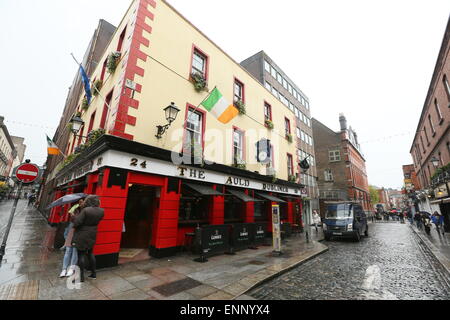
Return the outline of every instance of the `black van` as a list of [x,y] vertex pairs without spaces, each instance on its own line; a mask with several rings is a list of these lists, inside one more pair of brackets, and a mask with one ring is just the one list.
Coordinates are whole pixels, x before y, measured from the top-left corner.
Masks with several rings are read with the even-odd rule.
[[323,221],[323,228],[325,240],[329,241],[332,237],[351,238],[355,239],[356,241],[360,241],[361,235],[368,236],[368,227],[366,214],[360,204],[351,202],[335,202],[331,203],[327,203],[325,218]]

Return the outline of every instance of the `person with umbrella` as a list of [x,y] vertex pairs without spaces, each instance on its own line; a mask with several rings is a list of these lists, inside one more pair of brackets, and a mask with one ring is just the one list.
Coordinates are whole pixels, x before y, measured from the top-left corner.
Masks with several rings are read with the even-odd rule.
[[80,212],[84,202],[84,198],[81,198],[69,211],[69,218],[70,222],[66,229],[64,233],[65,242],[64,244],[65,252],[63,260],[63,265],[62,270],[59,277],[70,277],[74,272],[74,266],[76,266],[78,262],[78,256],[77,249],[72,246],[72,241],[74,233],[73,222],[75,218]]
[[72,246],[75,246],[78,251],[78,265],[80,269],[80,281],[84,283],[84,268],[86,265],[86,259],[89,259],[91,270],[92,272],[89,278],[96,279],[96,262],[93,250],[96,241],[97,231],[97,227],[104,216],[104,209],[100,208],[100,201],[96,195],[89,195],[84,202],[80,214],[75,218],[74,223],[75,232],[72,241]]

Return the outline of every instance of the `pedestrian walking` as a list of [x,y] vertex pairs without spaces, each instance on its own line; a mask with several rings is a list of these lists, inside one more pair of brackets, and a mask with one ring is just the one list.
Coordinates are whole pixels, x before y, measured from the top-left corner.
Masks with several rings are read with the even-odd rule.
[[317,211],[318,210],[313,210],[313,222],[315,226],[316,232],[317,234],[318,232],[318,225],[320,224],[321,220],[320,216]]
[[416,222],[417,227],[420,231],[422,227],[422,218],[420,213],[419,212],[415,212],[417,213],[414,216],[414,221],[416,221]]
[[444,230],[443,225],[444,219],[443,215],[436,211],[435,211],[432,216],[432,221],[434,225],[435,223],[436,229],[436,231],[439,233],[437,234],[441,233],[444,234]]
[[73,206],[69,211],[69,216],[70,222],[66,229],[64,233],[65,242],[64,244],[65,252],[63,262],[62,270],[59,277],[68,277],[72,275],[75,271],[75,267],[78,262],[78,256],[77,249],[72,245],[72,241],[74,233],[73,222],[76,216],[80,213],[82,205],[83,205],[84,199],[80,199],[78,203]]
[[86,197],[80,213],[74,220],[74,226],[75,230],[71,245],[75,246],[78,252],[78,265],[80,269],[80,281],[84,283],[84,269],[86,265],[86,259],[89,259],[91,274],[88,278],[96,279],[96,261],[93,252],[93,248],[96,241],[97,231],[97,226],[104,216],[104,209],[99,208],[100,202],[96,195],[91,195]]

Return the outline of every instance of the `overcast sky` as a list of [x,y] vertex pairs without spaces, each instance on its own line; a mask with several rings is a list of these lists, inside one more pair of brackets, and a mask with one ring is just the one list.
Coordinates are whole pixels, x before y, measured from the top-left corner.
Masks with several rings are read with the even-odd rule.
[[[168,0],[174,7],[238,62],[264,49],[310,99],[312,116],[335,131],[339,130],[339,113],[344,112],[349,123],[356,131],[366,158],[369,183],[373,185],[400,188],[403,184],[402,165],[412,163],[409,152],[440,48],[450,11],[450,1],[379,0],[375,1],[347,0],[279,0],[275,2],[266,0],[230,0],[226,1],[204,0]],[[26,157],[39,164],[44,163],[46,158],[45,132],[52,138],[59,121],[68,91],[77,69],[70,55],[72,51],[80,60],[101,17],[114,25],[119,23],[131,1],[127,0],[0,0],[0,61],[2,61],[0,83],[0,112],[5,118],[10,134],[24,137],[27,145]]]

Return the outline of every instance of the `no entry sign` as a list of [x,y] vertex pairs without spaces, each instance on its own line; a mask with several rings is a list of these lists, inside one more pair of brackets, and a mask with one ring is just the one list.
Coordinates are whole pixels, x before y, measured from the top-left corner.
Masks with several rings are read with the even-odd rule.
[[39,168],[35,165],[30,163],[26,163],[18,166],[15,174],[17,179],[23,183],[33,183],[39,176]]

